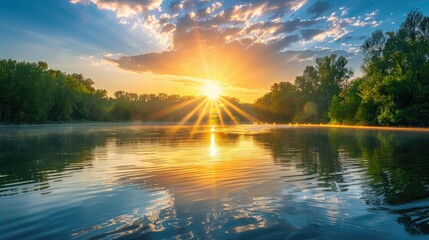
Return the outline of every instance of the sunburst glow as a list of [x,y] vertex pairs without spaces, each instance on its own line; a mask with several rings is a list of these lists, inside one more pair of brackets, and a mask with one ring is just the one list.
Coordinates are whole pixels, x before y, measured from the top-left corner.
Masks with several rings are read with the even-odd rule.
[[203,87],[202,92],[203,90],[203,95],[207,96],[209,99],[214,100],[218,99],[221,95],[222,94],[222,90],[219,84],[215,82],[207,82]]
[[[214,126],[223,126],[230,123],[238,124],[244,119],[250,122],[260,122],[255,117],[241,109],[225,97],[221,96],[223,90],[217,82],[208,82],[202,87],[202,92],[205,97],[200,97],[188,100],[189,101],[182,102],[151,115],[148,119],[161,119],[183,108],[191,105],[195,105],[178,123],[176,128],[172,129],[169,133],[174,135],[183,126],[187,125],[189,122],[193,122],[192,134],[199,132],[199,129],[202,125],[211,126],[211,133],[214,133]],[[215,145],[214,134],[211,134],[210,156],[215,157],[218,153]]]

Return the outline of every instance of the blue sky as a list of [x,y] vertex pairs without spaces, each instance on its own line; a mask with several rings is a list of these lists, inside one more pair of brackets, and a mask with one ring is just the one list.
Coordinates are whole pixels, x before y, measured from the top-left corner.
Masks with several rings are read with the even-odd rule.
[[320,0],[248,0],[226,1],[196,0],[56,0],[2,0],[0,4],[0,58],[9,58],[28,61],[47,61],[51,67],[65,71],[82,73],[96,82],[96,87],[107,89],[111,94],[118,89],[140,93],[157,92],[196,94],[202,83],[207,80],[216,80],[222,83],[226,93],[248,100],[254,99],[275,82],[292,81],[306,66],[314,63],[315,58],[333,53],[347,57],[357,77],[360,73],[359,66],[361,61],[360,44],[375,30],[391,31],[397,29],[409,11],[418,9],[429,16],[429,0],[399,0],[395,1],[369,0],[338,1]]

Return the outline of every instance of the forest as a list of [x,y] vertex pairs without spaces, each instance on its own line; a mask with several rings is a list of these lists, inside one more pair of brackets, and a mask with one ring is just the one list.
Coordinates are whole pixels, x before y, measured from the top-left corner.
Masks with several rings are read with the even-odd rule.
[[[294,123],[325,123],[362,125],[429,126],[429,18],[418,11],[413,11],[408,14],[398,30],[394,32],[385,32],[377,30],[363,42],[361,49],[364,57],[361,67],[363,75],[353,79],[353,70],[347,67],[348,59],[334,54],[316,59],[314,66],[306,66],[301,76],[297,76],[294,83],[282,82],[273,84],[269,92],[259,98],[252,104],[240,103],[238,99],[225,97],[232,104],[254,116],[261,122]],[[56,70],[49,69],[46,62],[31,63],[0,59],[0,123],[54,123],[88,121],[180,121],[202,101],[202,97],[161,94],[139,94],[120,91],[115,92],[113,97],[108,97],[106,90],[93,88],[94,82],[80,74],[69,74]],[[160,115],[166,109],[173,109],[181,104],[185,107]],[[245,121],[237,114],[238,120]],[[223,116],[227,121],[229,116]],[[193,104],[184,104],[191,101]]]
[[275,115],[273,119],[289,122],[333,123],[340,124],[381,125],[418,126],[429,126],[429,18],[418,11],[413,11],[408,14],[405,20],[397,31],[384,33],[378,30],[365,40],[361,47],[364,57],[361,67],[364,75],[358,78],[351,79],[353,73],[351,69],[347,68],[347,59],[333,55],[316,59],[316,65],[306,67],[301,76],[297,76],[294,83],[283,82],[274,84],[269,92],[257,100],[255,105],[263,109],[269,107],[270,112]]

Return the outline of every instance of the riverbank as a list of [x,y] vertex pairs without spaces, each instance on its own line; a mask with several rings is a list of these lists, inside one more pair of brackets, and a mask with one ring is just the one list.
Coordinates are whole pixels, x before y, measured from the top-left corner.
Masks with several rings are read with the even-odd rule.
[[[0,130],[5,129],[11,128],[30,129],[42,129],[46,127],[56,127],[73,128],[81,126],[84,127],[115,127],[135,125],[136,126],[183,126],[183,127],[196,125],[194,122],[181,123],[177,122],[151,122],[131,121],[129,122],[76,122],[54,123],[32,124],[0,124]],[[316,128],[314,127],[323,128],[335,128],[354,129],[377,130],[400,131],[410,131],[429,132],[429,128],[425,127],[414,127],[392,126],[364,126],[350,125],[328,124],[296,124],[290,123],[286,124],[268,123],[255,123],[243,122],[237,125],[258,125],[265,126],[282,127],[307,127]],[[238,124],[232,123],[225,123],[224,125],[214,124],[201,124],[198,126],[230,126]]]

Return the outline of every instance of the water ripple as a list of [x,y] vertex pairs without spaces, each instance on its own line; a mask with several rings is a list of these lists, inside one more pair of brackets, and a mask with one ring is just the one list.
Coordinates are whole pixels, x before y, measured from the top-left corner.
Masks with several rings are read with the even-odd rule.
[[188,239],[277,239],[362,238],[403,239],[429,235],[429,164],[425,150],[429,144],[429,134],[370,130],[299,128],[288,126],[245,125],[218,127],[213,131],[210,127],[194,128],[186,126],[172,134],[171,126],[119,125],[93,126],[26,128],[10,129],[0,134],[0,239],[43,238],[107,239],[122,238]]

